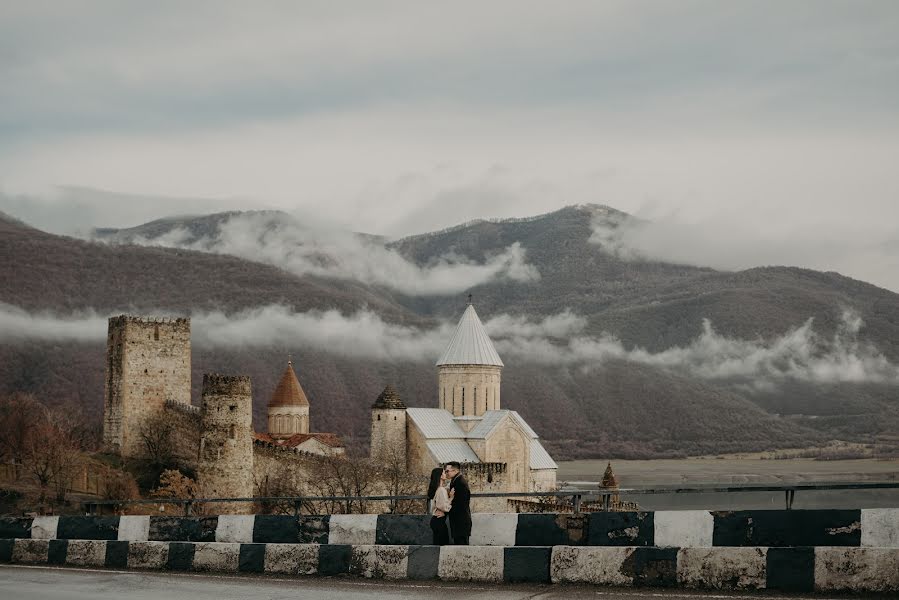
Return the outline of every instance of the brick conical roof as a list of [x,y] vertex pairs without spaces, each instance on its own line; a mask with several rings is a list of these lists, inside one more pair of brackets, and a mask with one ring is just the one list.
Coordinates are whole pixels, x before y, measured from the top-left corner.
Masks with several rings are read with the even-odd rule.
[[288,406],[308,406],[309,403],[305,393],[300,385],[292,366],[292,361],[288,361],[288,364],[276,388],[268,405],[269,407]]
[[393,386],[388,384],[378,397],[372,407],[373,408],[386,409],[406,409],[406,406]]

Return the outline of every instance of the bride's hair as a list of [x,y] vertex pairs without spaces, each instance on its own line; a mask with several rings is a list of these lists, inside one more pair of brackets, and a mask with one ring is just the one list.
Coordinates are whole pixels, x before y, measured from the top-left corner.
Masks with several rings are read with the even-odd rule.
[[441,475],[444,469],[440,467],[437,467],[432,470],[430,477],[430,481],[427,494],[429,499],[433,499],[436,493],[437,488],[441,485]]

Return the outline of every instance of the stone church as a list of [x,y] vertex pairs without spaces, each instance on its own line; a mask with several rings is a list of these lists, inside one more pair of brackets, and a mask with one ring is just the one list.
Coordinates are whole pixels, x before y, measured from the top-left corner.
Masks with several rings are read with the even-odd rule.
[[387,387],[372,406],[371,458],[380,462],[403,461],[410,472],[429,474],[432,468],[450,461],[462,462],[473,491],[519,492],[546,491],[555,489],[557,466],[540,442],[538,435],[517,412],[501,408],[501,372],[504,365],[473,306],[470,302],[437,364],[437,408],[408,408],[391,386]]

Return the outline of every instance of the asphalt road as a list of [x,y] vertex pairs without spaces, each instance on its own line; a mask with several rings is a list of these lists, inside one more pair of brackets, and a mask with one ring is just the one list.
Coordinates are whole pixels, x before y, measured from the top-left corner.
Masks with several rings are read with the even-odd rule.
[[222,576],[38,567],[7,566],[0,566],[0,600],[182,600],[241,600],[245,599],[278,600],[287,599],[348,600],[399,599],[405,600],[476,599],[492,600],[565,599],[675,600],[679,598],[702,599],[789,600],[793,598],[837,598],[841,596],[798,596],[757,593],[707,593],[678,590],[641,590],[606,588],[539,585],[494,585],[430,582],[416,583],[394,583],[353,579],[310,578],[288,579],[265,577]]

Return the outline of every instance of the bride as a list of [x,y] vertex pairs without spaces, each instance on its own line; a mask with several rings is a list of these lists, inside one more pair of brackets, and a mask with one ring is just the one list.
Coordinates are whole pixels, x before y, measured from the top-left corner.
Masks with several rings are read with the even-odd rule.
[[432,469],[428,491],[428,497],[431,502],[430,507],[431,516],[430,524],[433,534],[433,545],[449,545],[449,532],[447,520],[447,514],[451,509],[451,497],[447,490],[446,484],[447,480],[446,474],[442,466]]

